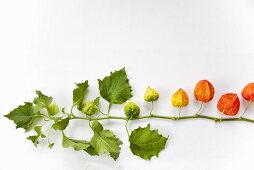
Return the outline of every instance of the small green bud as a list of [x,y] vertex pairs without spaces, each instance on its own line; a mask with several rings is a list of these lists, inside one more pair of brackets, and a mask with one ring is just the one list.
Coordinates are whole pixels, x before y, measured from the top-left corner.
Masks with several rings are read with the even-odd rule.
[[50,116],[54,116],[55,115],[59,112],[59,108],[57,104],[55,103],[51,104],[51,105],[47,107],[47,111]]
[[82,113],[86,114],[87,115],[92,115],[97,111],[97,107],[93,101],[88,101],[84,103],[82,107]]
[[159,93],[155,90],[149,86],[148,86],[145,92],[144,96],[144,100],[148,102],[155,101],[159,98]]
[[140,108],[136,103],[132,102],[129,102],[125,105],[124,110],[125,114],[128,118],[133,117],[133,118],[138,116],[140,113]]

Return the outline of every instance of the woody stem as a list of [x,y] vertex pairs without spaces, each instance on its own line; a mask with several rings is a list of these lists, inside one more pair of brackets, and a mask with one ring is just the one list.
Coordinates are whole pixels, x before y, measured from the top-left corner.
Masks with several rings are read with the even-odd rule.
[[163,116],[151,114],[151,115],[135,117],[130,119],[126,117],[114,116],[105,117],[95,118],[89,118],[89,119],[86,117],[79,117],[75,116],[70,118],[71,119],[91,120],[91,121],[96,120],[106,120],[110,119],[115,120],[122,120],[127,121],[128,119],[131,120],[151,119],[152,118],[162,119],[175,121],[189,119],[205,119],[212,120],[216,122],[220,122],[227,121],[225,122],[234,121],[243,121],[247,122],[254,123],[254,120],[252,119],[242,117],[236,118],[221,118],[209,116],[203,115],[184,116],[179,117],[173,116]]

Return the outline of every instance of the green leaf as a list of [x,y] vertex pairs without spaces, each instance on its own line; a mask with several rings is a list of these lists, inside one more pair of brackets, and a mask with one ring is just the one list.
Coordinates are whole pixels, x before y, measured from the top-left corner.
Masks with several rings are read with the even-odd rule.
[[52,148],[54,145],[54,143],[52,143],[48,142],[48,148],[52,149]]
[[68,126],[69,122],[69,117],[68,117],[64,119],[56,119],[54,124],[51,126],[56,130],[63,130]]
[[41,137],[41,138],[45,138],[46,137],[42,132],[41,128],[43,127],[41,126],[38,126],[34,127],[35,132],[36,130],[37,135],[33,135],[28,137],[27,139],[32,141],[36,147],[37,147],[37,146],[39,143],[38,139]]
[[37,93],[38,97],[34,98],[34,104],[40,104],[45,106],[46,107],[50,105],[52,101],[52,97],[47,96],[41,93],[41,91],[37,90],[36,90],[36,95]]
[[94,153],[96,153],[99,155],[103,154],[104,153],[109,153],[112,158],[116,160],[118,158],[120,151],[120,146],[122,143],[122,141],[115,136],[114,133],[108,130],[103,130],[103,128],[101,124],[97,121],[94,121],[92,125],[92,126],[94,133],[94,134],[91,140],[91,144],[94,148]]
[[37,135],[33,135],[28,137],[27,138],[27,139],[32,141],[34,144],[36,148],[39,143],[38,138],[39,140],[39,136]]
[[168,138],[165,137],[159,134],[158,135],[158,130],[150,130],[150,124],[148,124],[148,126],[144,128],[142,128],[140,127],[132,131],[132,132],[129,138],[130,144],[130,148],[133,154],[139,156],[144,159],[146,160],[150,160],[152,158],[150,157],[156,156],[158,157],[159,152],[165,148],[165,145],[168,139]]
[[113,104],[121,104],[125,102],[132,97],[132,93],[131,95],[132,90],[127,77],[126,73],[125,68],[122,69],[113,73],[111,72],[110,76],[106,76],[103,80],[98,80],[100,93],[101,96],[110,103]]
[[93,131],[97,132],[101,132],[103,130],[103,126],[96,120],[94,121],[93,122],[92,127]]
[[85,151],[90,155],[93,156],[98,156],[98,154],[95,150],[95,149],[91,144],[89,147],[84,150]]
[[32,124],[36,122],[41,115],[39,112],[35,112],[34,109],[33,104],[28,102],[25,102],[25,104],[20,106],[9,113],[10,114],[5,115],[9,120],[13,120],[16,125],[16,128],[23,128],[27,131],[30,130]]
[[86,93],[89,86],[88,84],[88,80],[87,80],[83,83],[77,83],[76,86],[77,86],[73,91],[73,107],[76,106],[77,106],[80,111],[81,107],[81,106],[84,99]]
[[62,144],[64,148],[71,147],[76,151],[84,150],[88,148],[90,145],[91,144],[87,141],[83,140],[79,140],[71,139],[64,135],[66,134],[62,133],[63,135]]
[[43,134],[43,133],[41,129],[42,129],[42,126],[38,126],[34,127],[34,129],[35,130],[37,134],[43,138],[47,137]]
[[37,93],[38,97],[34,98],[33,103],[36,104],[35,109],[36,112],[42,110],[40,109],[47,108],[51,103],[53,98],[45,95],[40,92],[42,91],[36,90],[36,95]]
[[115,160],[117,160],[119,156],[120,153],[112,153],[111,151],[110,156]]
[[100,97],[98,97],[93,100],[95,101],[93,101],[96,106],[99,107]]

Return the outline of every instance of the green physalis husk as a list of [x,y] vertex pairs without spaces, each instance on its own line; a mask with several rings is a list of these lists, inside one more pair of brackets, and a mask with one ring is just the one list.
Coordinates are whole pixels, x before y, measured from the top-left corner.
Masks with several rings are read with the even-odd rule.
[[87,115],[92,115],[97,111],[97,107],[94,102],[95,101],[88,101],[84,103],[82,107],[82,111],[81,109],[82,113],[83,113]]
[[125,115],[129,118],[131,118],[138,117],[140,113],[140,107],[134,102],[129,102],[125,105],[124,109]]
[[149,86],[148,86],[145,92],[144,96],[144,100],[148,102],[156,101],[159,97],[159,93],[154,89]]
[[50,116],[54,116],[55,115],[59,112],[59,108],[57,104],[55,103],[52,104],[47,107],[47,111]]

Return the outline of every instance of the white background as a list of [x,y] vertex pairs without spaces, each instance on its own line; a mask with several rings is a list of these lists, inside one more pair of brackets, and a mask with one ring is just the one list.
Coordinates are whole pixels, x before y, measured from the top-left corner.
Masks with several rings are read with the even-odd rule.
[[[187,91],[190,97],[190,105],[183,110],[183,115],[193,115],[199,105],[193,98],[193,89],[197,81],[201,79],[208,79],[214,84],[216,91],[215,99],[205,107],[202,114],[220,116],[216,108],[216,104],[220,95],[227,92],[233,92],[238,93],[242,103],[240,113],[247,104],[242,100],[240,93],[243,87],[254,79],[254,0],[248,0],[132,0],[94,0],[90,1],[80,0],[55,0],[6,1],[2,0],[0,4],[0,72],[1,81],[0,90],[0,148],[1,170],[45,170],[94,170],[143,170],[161,169],[184,170],[216,170],[253,169],[254,139],[254,124],[243,122],[233,122],[217,123],[207,120],[190,120],[175,122],[164,120],[146,120],[131,122],[129,128],[133,129],[151,123],[153,129],[158,128],[160,133],[171,136],[166,149],[160,153],[159,158],[154,158],[150,161],[145,161],[131,154],[123,121],[102,121],[105,127],[114,131],[119,138],[124,142],[119,159],[115,162],[109,156],[91,157],[85,153],[61,148],[61,134],[52,132],[52,140],[56,143],[53,149],[47,149],[47,143],[42,141],[37,149],[25,138],[32,133],[25,134],[23,129],[16,130],[14,124],[2,116],[21,104],[25,101],[31,101],[35,96],[34,90],[39,89],[44,93],[52,96],[59,105],[69,110],[72,100],[72,91],[75,86],[73,82],[81,82],[88,79],[91,86],[87,99],[92,99],[98,95],[97,84],[97,78],[102,78],[110,72],[125,66],[134,90],[132,100],[137,102],[142,108],[142,115],[147,114],[149,107],[148,103],[143,102],[143,92],[149,84],[162,94],[155,107],[156,114],[167,115],[174,115],[177,111],[170,105],[170,98],[174,91],[181,87]],[[71,138],[88,139],[93,135],[88,129],[88,122],[78,121],[72,121],[66,132]],[[112,111],[113,115],[123,115],[121,106],[114,106]],[[254,118],[254,105],[245,116]],[[106,102],[102,100],[102,110],[106,109]]]

